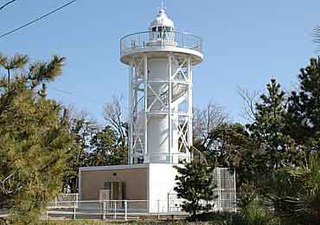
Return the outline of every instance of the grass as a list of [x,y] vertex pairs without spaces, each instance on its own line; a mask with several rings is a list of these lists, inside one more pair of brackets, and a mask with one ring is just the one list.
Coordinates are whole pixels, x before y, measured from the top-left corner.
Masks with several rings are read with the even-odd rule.
[[72,221],[44,221],[36,225],[105,225],[109,224],[118,225],[151,225],[155,224],[162,225],[181,225],[188,224],[184,221],[133,221],[123,222],[119,221],[113,222],[109,221],[91,220],[76,220]]

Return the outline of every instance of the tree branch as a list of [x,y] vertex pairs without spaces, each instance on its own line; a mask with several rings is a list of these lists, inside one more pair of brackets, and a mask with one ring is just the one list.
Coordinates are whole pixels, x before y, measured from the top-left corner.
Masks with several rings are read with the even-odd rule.
[[2,190],[4,194],[8,195],[18,191],[23,187],[21,186],[17,187],[17,189],[13,190],[8,190],[5,186],[6,182],[13,177],[16,172],[14,172],[12,173],[3,180],[0,181],[0,187]]
[[243,108],[242,114],[243,118],[247,119],[245,120],[254,121],[255,119],[255,108],[257,101],[258,96],[259,98],[259,92],[257,91],[253,91],[255,92],[251,93],[246,89],[239,87],[238,88],[238,93],[241,97],[243,100],[243,105],[242,110]]

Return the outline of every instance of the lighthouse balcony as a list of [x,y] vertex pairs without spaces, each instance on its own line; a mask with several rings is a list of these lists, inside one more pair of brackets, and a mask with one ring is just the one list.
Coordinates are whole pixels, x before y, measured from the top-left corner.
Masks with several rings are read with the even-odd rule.
[[[185,52],[193,54],[198,55],[202,58],[202,39],[198,36],[186,33],[175,31],[146,31],[127,35],[121,39],[120,44],[120,52],[122,60],[126,56],[137,53],[141,52],[166,51],[178,51]],[[125,59],[121,61],[126,61]]]

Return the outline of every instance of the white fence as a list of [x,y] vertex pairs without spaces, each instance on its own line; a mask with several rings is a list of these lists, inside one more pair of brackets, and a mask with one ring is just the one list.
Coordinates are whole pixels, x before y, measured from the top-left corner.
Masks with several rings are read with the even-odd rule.
[[148,212],[148,207],[149,201],[145,200],[96,200],[94,201],[64,201],[52,202],[49,206],[47,210],[46,215],[47,219],[57,218],[70,219],[110,219],[114,220],[121,219],[119,220],[137,219],[143,216],[147,216],[154,215],[158,216],[163,215],[186,215],[185,213],[179,212],[161,213],[159,208],[159,213],[154,213],[152,214]]
[[70,193],[68,194],[59,194],[59,195],[55,197],[54,201],[49,203],[48,208],[68,208],[77,207],[77,204],[74,203],[77,203],[79,201],[79,197],[78,193]]

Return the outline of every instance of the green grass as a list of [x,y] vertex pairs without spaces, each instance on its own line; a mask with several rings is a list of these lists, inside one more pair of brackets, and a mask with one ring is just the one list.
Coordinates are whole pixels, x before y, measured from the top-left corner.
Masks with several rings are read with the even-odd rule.
[[73,221],[44,221],[38,224],[39,225],[105,225],[109,224],[118,225],[151,225],[155,224],[164,225],[181,225],[188,224],[184,221],[140,221],[120,222],[121,221],[113,222],[109,221],[91,220],[75,220]]

